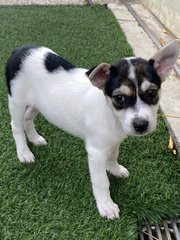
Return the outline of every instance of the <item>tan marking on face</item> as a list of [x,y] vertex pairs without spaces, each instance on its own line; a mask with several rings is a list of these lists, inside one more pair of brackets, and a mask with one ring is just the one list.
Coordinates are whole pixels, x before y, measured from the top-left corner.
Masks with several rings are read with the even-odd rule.
[[151,85],[151,84],[148,80],[144,80],[141,85],[141,90],[144,92],[148,90]]
[[133,94],[131,89],[127,86],[125,85],[121,85],[120,88],[116,89],[114,92],[114,94],[119,94],[117,93],[122,94],[129,96],[131,96]]
[[149,89],[153,88],[157,89],[157,86],[153,83],[152,83],[145,79],[141,85],[141,89],[144,93],[145,92]]

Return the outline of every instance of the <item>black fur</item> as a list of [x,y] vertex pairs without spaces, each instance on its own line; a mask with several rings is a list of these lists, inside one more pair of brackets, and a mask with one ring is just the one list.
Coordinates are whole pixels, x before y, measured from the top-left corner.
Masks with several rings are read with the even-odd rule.
[[17,48],[13,51],[11,56],[8,61],[6,65],[5,73],[6,77],[7,85],[8,89],[8,93],[11,95],[12,94],[11,89],[11,83],[14,78],[18,73],[20,71],[22,62],[25,57],[30,54],[30,50],[37,48],[38,47],[27,45],[29,46],[25,46],[18,48]]
[[[144,59],[140,58],[135,58],[137,59],[132,59],[131,62],[134,65],[136,73],[136,77],[138,82],[138,86],[140,87],[142,83],[144,78],[146,79],[157,86],[157,90],[161,89],[160,88],[161,86],[161,80],[159,76],[157,74],[154,68],[154,60],[151,59],[148,61]],[[158,103],[159,99],[158,91],[157,92],[157,94],[149,94],[149,91],[143,92],[140,89],[139,91],[139,95],[141,99],[141,100],[150,105],[154,105]]]
[[131,59],[132,66],[133,65],[135,68],[136,76],[138,83],[139,87],[141,85],[144,78],[145,78],[149,81],[155,84],[159,89],[161,85],[161,80],[159,76],[157,74],[154,68],[154,60],[151,59],[148,61],[144,59],[140,58]]
[[[130,107],[132,107],[136,102],[135,86],[133,82],[132,81],[128,81],[129,65],[129,64],[126,59],[123,59],[119,61],[111,66],[110,71],[109,79],[108,80],[105,87],[105,94],[113,99],[113,103],[114,107],[118,110],[124,109]],[[129,96],[122,95],[125,100],[124,102],[118,102],[114,96],[113,98],[113,91],[121,86],[122,84],[126,85],[132,90],[132,94],[133,95]]]
[[124,98],[124,102],[120,103],[119,104],[116,100],[115,102],[115,98],[113,98],[113,104],[116,109],[119,110],[125,109],[129,107],[133,107],[133,106],[136,102],[136,95],[129,96],[123,95],[122,95]]
[[159,99],[158,91],[155,90],[154,92],[156,93],[150,93],[149,90],[145,92],[140,91],[139,94],[139,95],[141,99],[141,100],[150,105],[154,105],[158,103]]
[[109,96],[110,97],[112,97],[112,94],[114,90],[120,87],[120,85],[127,81],[127,78],[129,70],[129,65],[127,61],[128,60],[123,59],[119,61],[111,66],[110,71],[109,79],[108,80],[105,87],[105,94]]
[[46,69],[50,72],[56,71],[59,67],[61,67],[68,71],[75,68],[75,66],[63,58],[53,53],[49,52],[46,57],[45,61],[45,65]]

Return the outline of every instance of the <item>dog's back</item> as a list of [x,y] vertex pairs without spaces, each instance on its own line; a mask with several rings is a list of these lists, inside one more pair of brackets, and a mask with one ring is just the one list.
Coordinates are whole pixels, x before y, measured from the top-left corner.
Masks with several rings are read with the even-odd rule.
[[[16,104],[24,108],[31,105],[35,106],[37,110],[41,112],[46,118],[48,120],[55,125],[69,132],[69,128],[71,133],[77,136],[84,138],[84,134],[82,132],[84,121],[84,113],[85,109],[83,109],[84,105],[79,103],[87,100],[87,95],[90,90],[97,91],[102,95],[101,91],[94,87],[92,85],[85,74],[86,70],[87,69],[77,68],[66,60],[56,54],[51,50],[44,47],[27,46],[17,49],[13,52],[7,63],[6,70],[6,76],[9,95],[9,105]],[[65,110],[67,114],[63,114]],[[77,120],[78,124],[74,124]]]

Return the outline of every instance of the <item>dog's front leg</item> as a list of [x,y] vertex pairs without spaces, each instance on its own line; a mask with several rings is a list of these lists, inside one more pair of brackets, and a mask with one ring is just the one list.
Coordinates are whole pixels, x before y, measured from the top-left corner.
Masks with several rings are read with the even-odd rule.
[[119,164],[118,163],[117,161],[119,153],[119,144],[117,145],[113,148],[112,153],[110,157],[107,161],[106,169],[112,174],[115,176],[119,177],[126,178],[129,176],[129,173],[127,169],[123,166]]
[[87,146],[86,147],[88,152],[88,157],[89,167],[92,185],[93,191],[95,198],[98,210],[101,216],[110,219],[118,218],[119,216],[119,209],[117,204],[115,204],[111,198],[109,188],[109,182],[108,177],[106,171],[106,164],[109,157],[109,152],[100,150],[94,147],[85,145]]

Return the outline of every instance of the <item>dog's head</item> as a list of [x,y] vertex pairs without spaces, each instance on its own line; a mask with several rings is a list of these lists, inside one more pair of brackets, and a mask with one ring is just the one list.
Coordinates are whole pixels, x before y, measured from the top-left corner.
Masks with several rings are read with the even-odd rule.
[[96,67],[89,70],[87,74],[92,84],[103,91],[115,114],[121,123],[125,132],[129,135],[143,135],[151,132],[156,128],[157,118],[157,114],[160,96],[161,84],[169,75],[179,55],[180,45],[180,40],[175,40],[158,51],[149,61],[141,58],[128,58],[122,59],[112,65],[105,63],[103,63]]

